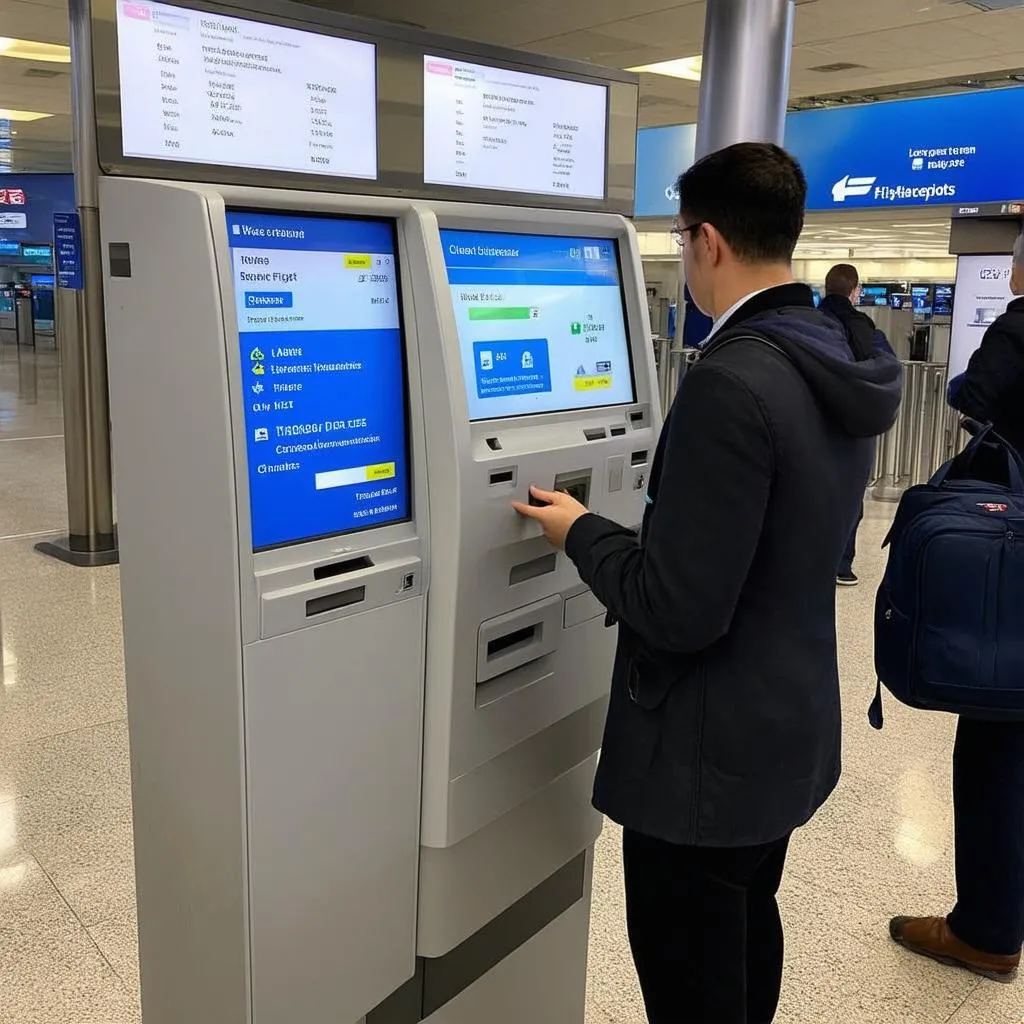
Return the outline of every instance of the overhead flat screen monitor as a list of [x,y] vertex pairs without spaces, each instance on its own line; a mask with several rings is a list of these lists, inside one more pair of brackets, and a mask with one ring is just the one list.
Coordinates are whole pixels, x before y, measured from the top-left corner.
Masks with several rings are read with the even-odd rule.
[[933,310],[933,289],[931,285],[915,285],[910,288],[914,317],[918,320],[926,320],[931,318]]
[[227,220],[234,279],[245,421],[253,547],[259,550],[402,521],[411,515],[406,404],[406,376],[394,224],[389,221],[229,211]]
[[1012,269],[1012,255],[967,255],[958,257],[950,347],[950,376],[956,376],[965,370],[971,356],[979,346],[986,330],[1006,309],[1013,296],[1010,290],[1010,280]]
[[627,404],[635,400],[634,385],[618,249],[616,240],[451,230],[442,230],[441,235],[458,332],[470,419],[481,420]]
[[608,101],[608,87],[427,55],[424,60],[424,183],[582,198],[605,199]]
[[117,0],[117,29],[123,152],[125,156],[367,179],[377,176],[376,49],[372,44],[142,0]]
[[952,316],[954,289],[952,285],[936,285],[934,292],[933,314],[937,317],[948,317]]
[[51,288],[55,287],[55,276],[51,275],[31,275],[30,282],[33,288]]
[[862,306],[885,306],[889,304],[889,299],[891,290],[889,285],[862,285],[859,303]]
[[901,310],[911,308],[912,301],[912,297],[910,293],[892,292],[889,296],[889,305],[892,310]]

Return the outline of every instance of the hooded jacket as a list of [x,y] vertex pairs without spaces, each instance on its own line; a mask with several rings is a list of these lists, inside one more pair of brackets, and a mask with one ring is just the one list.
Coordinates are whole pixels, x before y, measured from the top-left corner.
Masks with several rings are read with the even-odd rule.
[[780,839],[808,820],[834,789],[840,774],[841,728],[835,621],[835,571],[861,505],[874,453],[873,439],[893,424],[900,401],[900,366],[890,353],[856,348],[840,322],[814,309],[810,289],[788,284],[751,298],[710,341],[683,381],[660,438],[649,483],[647,508],[639,535],[593,513],[578,520],[568,535],[566,551],[619,628],[610,705],[595,791],[595,807],[625,827],[672,843],[715,847],[760,845]]
[[890,344],[884,333],[878,329],[871,317],[854,306],[850,299],[839,295],[825,295],[817,308],[823,312],[838,320],[844,327],[850,337],[855,356],[865,359],[873,349],[885,353],[894,354]]

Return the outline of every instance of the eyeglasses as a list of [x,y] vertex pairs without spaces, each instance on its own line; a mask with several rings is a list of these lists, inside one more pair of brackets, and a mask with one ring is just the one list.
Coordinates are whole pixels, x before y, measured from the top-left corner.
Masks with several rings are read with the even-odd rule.
[[671,233],[677,244],[681,249],[684,247],[684,240],[688,237],[692,240],[700,229],[704,226],[705,222],[697,222],[685,226],[676,221],[671,229]]

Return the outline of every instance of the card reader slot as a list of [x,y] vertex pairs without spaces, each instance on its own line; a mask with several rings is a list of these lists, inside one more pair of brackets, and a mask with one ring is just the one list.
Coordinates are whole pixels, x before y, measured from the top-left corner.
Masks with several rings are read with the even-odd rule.
[[496,658],[513,651],[530,645],[539,638],[538,634],[543,631],[543,623],[537,623],[504,635],[488,642],[487,647],[487,660],[492,661]]
[[556,571],[557,567],[557,555],[553,552],[527,562],[516,565],[510,569],[509,578],[509,586],[514,586]]
[[364,555],[342,561],[315,567],[313,571],[313,580],[322,580],[372,568],[375,564],[369,556]]
[[557,648],[563,628],[563,600],[560,594],[545,599],[481,623],[477,640],[477,683],[481,684],[515,670],[552,652]]
[[636,467],[646,465],[648,461],[649,453],[647,450],[640,450],[632,453],[631,458],[631,466]]
[[306,605],[306,614],[307,618],[348,607],[363,602],[366,596],[366,586],[361,586],[307,600]]
[[516,467],[512,467],[504,469],[491,471],[488,478],[490,487],[503,484],[515,484],[516,480]]

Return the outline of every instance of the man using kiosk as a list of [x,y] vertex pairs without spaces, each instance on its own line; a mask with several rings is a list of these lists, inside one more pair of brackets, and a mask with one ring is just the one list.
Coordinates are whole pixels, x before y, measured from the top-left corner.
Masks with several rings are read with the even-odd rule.
[[639,537],[562,494],[533,490],[542,507],[517,504],[516,511],[539,522],[550,542],[564,549],[620,629],[606,731],[595,793],[595,806],[623,826],[627,913],[631,945],[651,1024],[765,1024],[773,1019],[780,995],[783,955],[782,926],[776,902],[790,837],[826,800],[839,778],[841,728],[835,626],[835,572],[867,483],[875,438],[893,423],[901,394],[897,360],[848,334],[839,322],[815,310],[810,288],[794,283],[790,261],[803,224],[807,180],[794,160],[776,145],[744,143],[707,156],[682,176],[678,228],[686,279],[697,305],[715,321],[700,360],[686,376],[661,436],[651,474],[647,509]]

